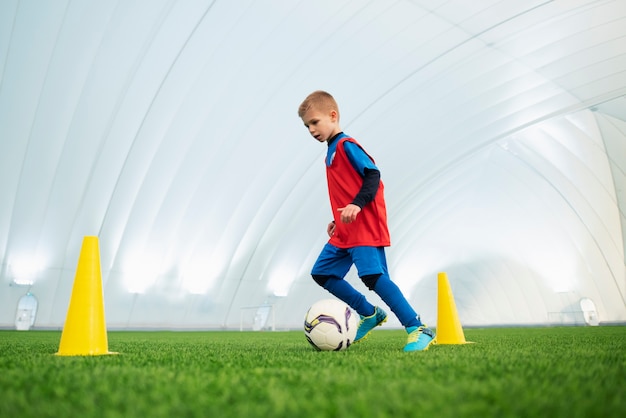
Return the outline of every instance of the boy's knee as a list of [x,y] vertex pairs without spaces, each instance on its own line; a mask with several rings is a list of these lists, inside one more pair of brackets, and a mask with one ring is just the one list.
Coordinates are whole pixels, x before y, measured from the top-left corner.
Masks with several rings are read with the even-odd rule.
[[376,284],[376,283],[382,274],[378,273],[380,274],[365,275],[360,278],[367,287],[369,289],[373,291]]
[[312,274],[312,277],[315,282],[322,287],[324,287],[326,283],[330,278],[330,276],[326,275],[318,275]]

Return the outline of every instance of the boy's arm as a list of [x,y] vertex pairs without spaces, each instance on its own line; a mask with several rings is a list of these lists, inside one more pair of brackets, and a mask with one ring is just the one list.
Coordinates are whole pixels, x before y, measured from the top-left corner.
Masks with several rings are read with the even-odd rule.
[[[340,213],[340,218],[343,223],[350,223],[354,221],[363,207],[373,200],[376,195],[380,182],[380,172],[375,169],[365,168],[364,171],[363,183],[360,190],[354,198],[352,203],[343,208],[337,208]],[[332,234],[328,231],[330,236]]]
[[343,146],[347,156],[354,169],[362,176],[363,182],[360,190],[354,198],[352,203],[362,209],[366,205],[374,199],[378,190],[380,182],[380,171],[371,158],[360,145],[350,142],[344,142]]
[[364,171],[363,183],[360,190],[353,200],[352,204],[359,206],[361,209],[375,198],[377,192],[379,187],[380,181],[380,173],[377,169],[365,168]]

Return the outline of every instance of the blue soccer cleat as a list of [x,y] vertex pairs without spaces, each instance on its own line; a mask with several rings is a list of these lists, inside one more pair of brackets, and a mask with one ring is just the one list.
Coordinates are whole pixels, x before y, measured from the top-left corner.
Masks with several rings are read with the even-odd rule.
[[435,334],[432,330],[425,325],[417,327],[411,327],[407,328],[408,336],[407,343],[404,348],[404,352],[423,351],[427,350],[432,344],[436,343]]
[[364,316],[360,316],[360,320],[355,339],[354,343],[358,342],[366,338],[376,326],[380,326],[387,321],[387,314],[384,310],[379,307],[375,307],[375,312],[371,315],[366,317]]

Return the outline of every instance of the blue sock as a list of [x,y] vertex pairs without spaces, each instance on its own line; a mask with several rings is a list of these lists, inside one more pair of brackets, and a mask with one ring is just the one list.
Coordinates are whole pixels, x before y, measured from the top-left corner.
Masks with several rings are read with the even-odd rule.
[[352,287],[346,280],[342,279],[330,278],[324,285],[325,289],[338,298],[346,303],[360,315],[365,316],[370,316],[375,312],[375,308],[366,300],[365,296]]
[[418,315],[408,302],[397,285],[393,282],[391,280],[387,274],[383,274],[378,279],[374,288],[374,290],[391,309],[405,328],[416,327],[423,325]]

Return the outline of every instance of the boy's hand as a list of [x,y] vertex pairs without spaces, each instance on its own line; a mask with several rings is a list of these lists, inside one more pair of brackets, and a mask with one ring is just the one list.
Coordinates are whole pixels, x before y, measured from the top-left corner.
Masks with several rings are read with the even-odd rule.
[[361,209],[359,206],[353,204],[349,204],[342,208],[337,209],[340,213],[341,222],[346,223],[350,223],[356,220],[358,213],[360,213]]
[[327,227],[327,233],[331,238],[334,234],[335,228],[335,222],[333,221],[329,223]]

